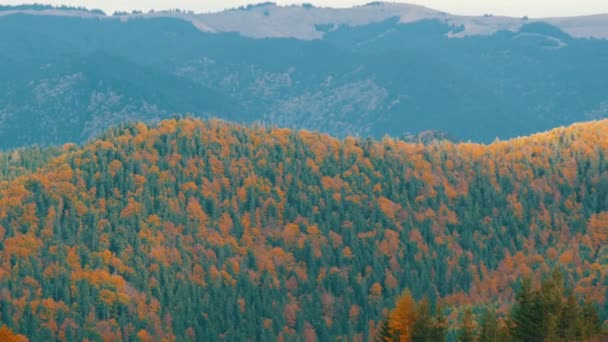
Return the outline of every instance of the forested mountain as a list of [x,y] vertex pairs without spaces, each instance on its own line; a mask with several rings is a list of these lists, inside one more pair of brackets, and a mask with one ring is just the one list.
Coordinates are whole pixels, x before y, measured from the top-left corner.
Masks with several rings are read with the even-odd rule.
[[350,135],[369,137],[415,135],[424,131],[439,131],[463,141],[488,142],[530,134],[579,121],[606,118],[608,111],[608,78],[596,76],[608,74],[608,21],[601,16],[580,18],[539,20],[496,17],[460,17],[415,6],[375,3],[346,10],[266,4],[210,14],[169,12],[105,15],[99,11],[41,6],[1,7],[0,17],[0,148],[87,141],[111,126],[128,121],[156,122],[177,113],[206,117],[217,117],[241,123],[261,122],[291,128],[318,130],[340,137]]
[[66,145],[57,150],[25,149],[1,155],[3,170],[0,183],[0,324],[33,340],[148,340],[165,337],[170,340],[290,340],[300,336],[329,340],[343,338],[365,340],[376,337],[380,323],[406,288],[414,299],[438,303],[446,310],[448,329],[458,329],[457,317],[463,306],[497,306],[499,315],[506,315],[524,276],[540,281],[557,267],[564,275],[564,281],[578,299],[584,297],[597,305],[602,321],[608,317],[606,302],[608,253],[608,121],[590,122],[527,137],[485,145],[444,141],[417,145],[388,137],[380,141],[351,138],[340,140],[318,133],[259,127],[248,128],[213,120],[166,120],[151,126],[142,123],[123,125],[82,146]]

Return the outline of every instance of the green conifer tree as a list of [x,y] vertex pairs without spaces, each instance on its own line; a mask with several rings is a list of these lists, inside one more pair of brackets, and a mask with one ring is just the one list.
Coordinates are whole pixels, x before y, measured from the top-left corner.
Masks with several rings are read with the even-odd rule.
[[499,327],[496,312],[493,308],[488,308],[484,310],[480,323],[479,342],[488,342],[497,341],[499,338]]

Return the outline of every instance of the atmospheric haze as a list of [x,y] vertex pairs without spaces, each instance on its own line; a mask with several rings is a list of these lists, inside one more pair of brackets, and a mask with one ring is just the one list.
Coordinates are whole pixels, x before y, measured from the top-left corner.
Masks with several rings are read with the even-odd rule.
[[[471,15],[493,14],[518,17],[522,16],[539,17],[550,17],[577,16],[604,13],[608,13],[608,1],[602,0],[493,0],[489,1],[469,0],[412,0],[408,1],[401,1],[425,6],[454,14]],[[261,1],[235,0],[197,0],[155,0],[151,1],[129,0],[48,0],[42,2],[57,5],[83,6],[89,8],[99,8],[111,14],[115,11],[147,10],[185,9],[200,12],[212,12],[237,7],[251,3],[256,3]],[[299,4],[303,2],[311,3],[316,6],[339,7],[350,7],[367,3],[371,0],[314,0],[302,1],[276,0],[279,5]],[[11,5],[22,4],[24,0],[8,0],[0,3]]]

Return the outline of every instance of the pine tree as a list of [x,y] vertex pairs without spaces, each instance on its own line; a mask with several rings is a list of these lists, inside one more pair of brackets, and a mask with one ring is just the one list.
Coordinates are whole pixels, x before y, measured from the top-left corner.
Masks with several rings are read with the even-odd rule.
[[586,299],[580,311],[580,316],[583,322],[582,327],[582,335],[583,339],[588,339],[592,338],[596,336],[602,332],[602,323],[600,319],[598,311],[595,304]]
[[412,341],[432,341],[433,334],[432,332],[434,324],[432,315],[429,307],[428,300],[425,298],[421,300],[417,308],[416,320],[413,325],[412,334]]
[[542,314],[542,321],[543,335],[545,340],[556,340],[558,337],[558,327],[563,305],[564,287],[564,282],[562,274],[556,267],[550,277],[544,280],[541,285],[541,289],[539,294],[541,302],[542,310],[538,313]]
[[532,288],[532,284],[530,278],[524,278],[520,288],[516,296],[516,302],[512,308],[510,318],[510,334],[516,341],[542,341],[542,310],[538,296]]
[[496,313],[493,308],[486,308],[483,313],[480,324],[479,342],[488,342],[497,341],[499,338],[499,327]]
[[580,315],[579,310],[579,306],[577,300],[572,291],[569,291],[564,304],[563,308],[562,308],[558,325],[558,332],[559,338],[566,340],[572,340],[577,338],[580,334],[580,325],[581,321],[579,318]]
[[389,325],[389,319],[387,315],[381,322],[380,321],[376,338],[376,342],[389,342],[393,341],[393,335],[391,332]]

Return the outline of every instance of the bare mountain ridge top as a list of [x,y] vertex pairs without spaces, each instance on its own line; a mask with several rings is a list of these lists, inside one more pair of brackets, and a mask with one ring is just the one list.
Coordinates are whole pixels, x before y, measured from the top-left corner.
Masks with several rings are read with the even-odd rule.
[[400,23],[410,23],[426,20],[439,20],[456,27],[465,28],[451,35],[453,37],[461,37],[473,35],[487,35],[503,30],[516,31],[524,25],[533,22],[544,22],[554,25],[570,35],[579,38],[589,38],[608,39],[608,14],[600,14],[590,16],[530,19],[488,15],[482,16],[466,16],[454,15],[421,6],[401,3],[391,3],[375,2],[367,5],[348,8],[315,7],[310,5],[300,5],[281,6],[271,3],[258,4],[214,13],[197,13],[182,11],[161,11],[146,13],[121,14],[113,16],[106,16],[101,13],[75,9],[67,10],[59,8],[30,9],[24,8],[6,9],[0,12],[0,16],[20,13],[41,15],[78,16],[88,18],[98,18],[127,20],[138,18],[173,17],[188,21],[202,31],[209,32],[236,32],[244,36],[254,38],[292,38],[304,40],[322,39],[325,33],[320,27],[360,26],[384,21],[393,18],[399,18]]

